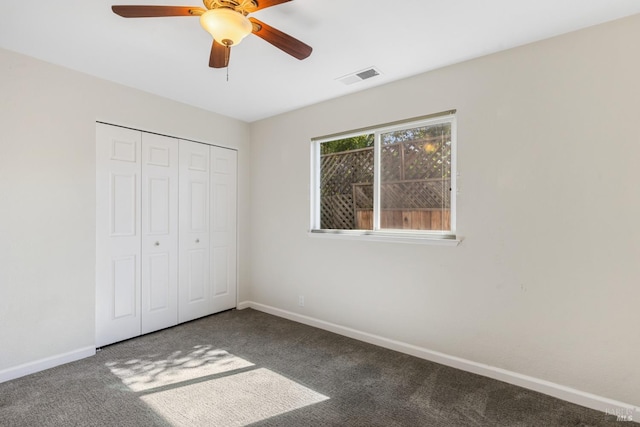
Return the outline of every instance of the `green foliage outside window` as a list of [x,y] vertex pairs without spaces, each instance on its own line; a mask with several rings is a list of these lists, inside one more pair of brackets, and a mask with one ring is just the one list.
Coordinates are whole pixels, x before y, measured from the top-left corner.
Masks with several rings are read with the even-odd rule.
[[321,144],[321,154],[323,155],[341,152],[373,147],[374,145],[374,134],[366,134],[357,136],[341,139],[326,142]]

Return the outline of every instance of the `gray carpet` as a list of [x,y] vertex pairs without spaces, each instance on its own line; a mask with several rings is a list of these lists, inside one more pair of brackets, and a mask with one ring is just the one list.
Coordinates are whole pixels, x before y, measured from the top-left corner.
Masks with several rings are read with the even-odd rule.
[[22,378],[0,384],[0,425],[8,426],[386,426],[621,426],[614,417],[501,382],[461,371],[252,310],[229,311],[103,348],[96,356]]

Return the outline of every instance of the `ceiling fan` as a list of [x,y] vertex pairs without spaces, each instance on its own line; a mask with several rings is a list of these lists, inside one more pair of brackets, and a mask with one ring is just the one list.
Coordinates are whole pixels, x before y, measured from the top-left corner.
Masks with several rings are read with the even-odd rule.
[[248,14],[263,9],[291,1],[292,0],[202,0],[206,9],[200,7],[184,6],[117,5],[112,6],[113,12],[125,18],[188,16],[199,16],[201,24],[214,38],[210,55],[209,66],[215,68],[225,68],[229,65],[230,48],[240,43],[244,37],[252,33],[292,56],[300,60],[307,58],[313,52],[311,47],[289,35],[278,30],[252,17],[247,18]]

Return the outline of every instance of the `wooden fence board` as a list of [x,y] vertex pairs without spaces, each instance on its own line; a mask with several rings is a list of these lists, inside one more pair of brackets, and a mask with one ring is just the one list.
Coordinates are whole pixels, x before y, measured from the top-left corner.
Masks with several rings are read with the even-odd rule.
[[[433,231],[450,230],[450,210],[385,210],[381,212],[380,225],[381,229],[395,229],[414,230]],[[356,216],[356,225],[355,229],[373,229],[373,210],[358,210]]]

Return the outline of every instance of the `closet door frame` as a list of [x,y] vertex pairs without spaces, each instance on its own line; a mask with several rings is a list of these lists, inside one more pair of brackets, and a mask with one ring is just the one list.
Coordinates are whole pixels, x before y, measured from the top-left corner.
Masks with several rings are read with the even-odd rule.
[[[170,137],[105,123],[96,122],[96,347],[103,346],[218,312],[237,306],[238,255],[237,250],[237,162],[238,150]],[[166,208],[168,197],[170,206],[165,215],[157,216],[163,221],[168,220],[167,227],[151,227],[154,220],[151,214],[152,194],[155,190],[169,194],[159,203]]]

